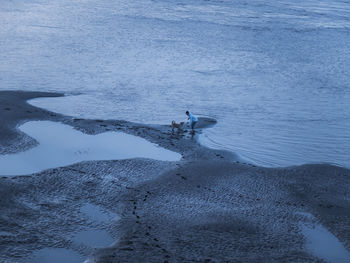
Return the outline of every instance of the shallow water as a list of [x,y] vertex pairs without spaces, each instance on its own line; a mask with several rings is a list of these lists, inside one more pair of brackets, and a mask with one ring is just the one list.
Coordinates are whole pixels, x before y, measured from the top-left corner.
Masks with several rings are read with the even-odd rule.
[[176,161],[181,159],[181,155],[163,148],[142,138],[135,136],[119,132],[107,132],[96,135],[89,135],[74,129],[73,127],[60,123],[48,121],[31,121],[20,126],[19,129],[33,138],[38,141],[39,145],[27,151],[14,154],[0,155],[0,175],[18,175],[29,174],[41,171],[50,168],[60,167],[83,161],[94,160],[111,160],[135,158],[148,158],[165,161]]
[[[110,245],[115,241],[110,235],[107,231],[93,228],[88,228],[76,234],[72,240],[74,242],[77,244],[82,244],[92,248],[101,247],[105,247]],[[116,221],[120,219],[118,215],[109,211],[102,210],[102,208],[98,206],[93,204],[87,203],[81,207],[80,211],[90,218],[90,220],[96,222],[94,223],[99,223],[108,224],[112,221]]]
[[0,8],[0,60],[7,62],[0,65],[0,77],[1,89],[22,90],[57,91],[82,95],[63,98],[35,100],[33,104],[55,111],[83,118],[105,118],[122,119],[146,123],[170,123],[173,119],[179,121],[185,119],[184,111],[188,109],[195,113],[209,116],[218,119],[218,125],[206,131],[200,142],[211,147],[227,149],[254,163],[269,166],[281,166],[319,162],[329,162],[350,167],[350,106],[349,68],[350,60],[350,7],[348,3],[338,0],[275,1],[245,0],[232,1],[200,0],[99,0],[74,1],[62,0],[44,1],[4,0]]
[[[321,258],[327,262],[332,263],[346,263],[350,262],[350,252],[346,250],[342,243],[330,232],[323,226],[321,224],[301,223],[301,228],[302,232],[306,239],[306,243],[305,245],[307,250],[316,257]],[[315,219],[312,215],[308,213],[303,213],[307,219]]]
[[113,220],[119,220],[120,218],[117,214],[105,211],[104,211],[98,206],[91,204],[88,203],[88,204],[83,205],[80,210],[81,212],[85,214],[93,221],[101,223],[107,223]]
[[24,263],[64,263],[80,263],[84,262],[85,259],[86,258],[74,251],[69,249],[59,248],[45,248],[34,252],[32,256],[31,256],[27,259],[22,262]]
[[77,244],[81,244],[86,245],[86,246],[95,248],[100,247],[106,247],[112,244],[114,241],[107,231],[103,230],[93,229],[87,229],[89,230],[85,230],[78,233],[74,236],[73,241]]

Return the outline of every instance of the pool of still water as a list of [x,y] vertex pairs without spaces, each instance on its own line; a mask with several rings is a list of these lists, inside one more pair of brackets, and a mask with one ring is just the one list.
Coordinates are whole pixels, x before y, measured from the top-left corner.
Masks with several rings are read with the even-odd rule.
[[142,138],[120,132],[107,132],[96,135],[89,135],[81,132],[70,126],[61,123],[49,121],[30,121],[20,126],[19,129],[37,141],[39,145],[29,150],[14,154],[0,155],[0,175],[9,176],[30,174],[42,171],[46,169],[60,167],[83,161],[96,160],[111,160],[135,158],[149,158],[164,161],[177,161],[181,159],[181,154],[162,148]]
[[45,248],[34,252],[32,256],[28,259],[29,260],[24,262],[28,263],[64,263],[80,263],[84,262],[85,258],[83,256],[72,250],[63,248]]
[[81,231],[75,235],[73,239],[74,243],[79,244],[81,244],[90,247],[96,248],[101,247],[99,248],[110,246],[114,241],[112,237],[110,235],[106,230],[92,229],[89,229]]
[[[312,224],[309,222],[305,223],[301,223],[301,231],[305,238],[305,247],[309,253],[330,263],[346,263],[350,262],[350,253],[338,239],[320,223]],[[313,215],[309,213],[301,212],[297,214],[305,216],[309,221],[314,219]]]
[[[33,252],[31,256],[23,261],[25,263],[59,263],[76,263],[89,262],[84,256],[73,250],[64,248],[44,248]],[[72,241],[74,244],[81,245],[92,248],[97,248],[106,247],[112,245],[116,241],[112,237],[106,230],[88,227],[83,230],[78,232],[73,236]],[[112,221],[116,221],[120,219],[118,215],[110,211],[104,210],[100,206],[89,203],[85,203],[80,209],[82,215],[88,218],[91,222],[99,224],[106,224]]]
[[99,223],[107,223],[113,220],[114,221],[119,220],[120,218],[117,214],[107,211],[102,210],[99,206],[93,204],[87,203],[81,207],[80,211],[87,216],[93,221]]

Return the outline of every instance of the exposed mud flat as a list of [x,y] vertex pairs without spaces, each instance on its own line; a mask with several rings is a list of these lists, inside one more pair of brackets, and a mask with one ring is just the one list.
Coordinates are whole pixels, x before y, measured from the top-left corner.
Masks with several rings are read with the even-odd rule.
[[[0,131],[1,153],[15,152],[35,146],[37,142],[15,129],[17,125],[28,120],[46,120],[63,122],[89,135],[110,131],[121,131],[142,137],[165,148],[182,154],[183,159],[174,162],[145,159],[136,159],[101,161],[87,161],[60,168],[49,169],[29,176],[0,177],[0,262],[27,262],[51,249],[73,257],[88,259],[97,262],[232,262],[322,262],[308,247],[300,223],[306,217],[299,212],[309,212],[340,241],[346,250],[350,250],[350,188],[350,170],[328,165],[312,165],[275,169],[268,169],[240,162],[232,153],[208,149],[199,145],[188,132],[171,134],[170,126],[147,125],[111,120],[107,121],[77,119],[49,112],[24,103],[28,99],[40,96],[55,96],[60,94],[12,92],[1,92],[1,105],[11,110],[0,109],[1,124]],[[203,128],[216,122],[209,119],[202,119],[199,127]],[[93,233],[109,243],[97,243]]]

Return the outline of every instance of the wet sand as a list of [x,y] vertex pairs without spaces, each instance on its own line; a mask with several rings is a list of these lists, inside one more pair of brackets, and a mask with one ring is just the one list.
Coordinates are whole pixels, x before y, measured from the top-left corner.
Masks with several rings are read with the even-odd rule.
[[[140,124],[117,120],[84,120],[49,112],[24,103],[31,98],[45,96],[60,96],[61,94],[30,92],[0,92],[0,153],[16,152],[35,146],[36,142],[29,137],[18,132],[14,127],[28,120],[43,120],[60,121],[88,134],[97,134],[107,131],[121,131],[142,137],[170,150],[182,153],[183,159],[177,162],[168,162],[145,159],[82,162],[65,167],[51,169],[31,175],[0,178],[0,262],[29,262],[32,252],[48,248],[67,249],[97,262],[323,262],[306,249],[306,240],[299,223],[306,220],[303,212],[312,214],[315,222],[320,223],[339,239],[346,249],[350,251],[350,170],[325,164],[273,169],[258,167],[241,162],[233,153],[208,149],[199,145],[188,132],[171,134],[170,126]],[[99,230],[107,232],[114,241],[108,248],[96,248],[74,241],[81,231]],[[88,204],[98,207],[107,213],[116,214],[119,218],[102,221],[95,220],[82,212],[82,208]],[[216,124],[215,120],[201,119],[199,129]]]

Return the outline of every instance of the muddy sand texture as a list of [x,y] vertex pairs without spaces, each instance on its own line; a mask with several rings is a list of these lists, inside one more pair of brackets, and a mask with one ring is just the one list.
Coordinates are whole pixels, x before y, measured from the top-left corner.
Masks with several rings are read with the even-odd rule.
[[[72,249],[97,262],[323,262],[305,251],[305,240],[300,231],[300,222],[306,219],[299,212],[310,212],[350,250],[350,170],[328,165],[311,165],[274,169],[268,169],[241,162],[232,153],[208,149],[199,145],[188,133],[172,134],[170,126],[148,125],[112,120],[83,120],[49,112],[24,103],[30,98],[46,96],[59,96],[60,94],[29,92],[0,92],[1,107],[0,112],[0,152],[13,152],[35,146],[35,141],[15,130],[15,126],[28,120],[46,120],[61,121],[89,134],[95,134],[110,130],[121,131],[140,136],[183,155],[183,159],[178,162],[164,162],[146,159],[83,162],[66,167],[51,169],[32,175],[0,178],[0,262],[21,262],[35,250],[51,247]],[[73,243],[72,239],[77,232],[87,228],[106,229],[117,243],[107,248],[95,249]],[[121,220],[97,224],[79,210],[86,204],[92,204],[119,215]],[[202,129],[215,123],[209,119],[200,119]]]

